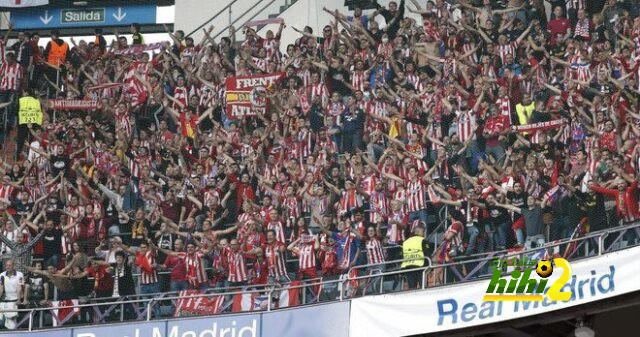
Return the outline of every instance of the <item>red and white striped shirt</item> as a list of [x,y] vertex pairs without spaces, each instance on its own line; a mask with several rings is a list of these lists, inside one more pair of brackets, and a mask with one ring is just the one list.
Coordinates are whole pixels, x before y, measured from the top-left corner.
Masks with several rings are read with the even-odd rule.
[[516,43],[515,41],[505,45],[499,45],[498,48],[498,53],[500,57],[503,64],[507,63],[506,62],[506,56],[510,54],[514,56],[517,49],[517,41]]
[[382,264],[385,260],[380,240],[376,237],[375,237],[368,240],[365,245],[366,247],[368,264]]
[[364,85],[366,81],[366,75],[364,71],[360,70],[357,70],[352,73],[351,85],[355,88],[353,89],[356,90],[364,91]]
[[496,101],[496,105],[498,105],[501,115],[511,116],[511,104],[509,96],[505,96],[505,97],[500,98]]
[[363,206],[363,197],[358,194],[356,190],[351,190],[342,192],[342,196],[339,203],[339,214],[343,214],[351,210]]
[[283,212],[284,218],[296,218],[300,217],[301,211],[300,202],[296,196],[288,196],[283,199],[281,204]]
[[471,110],[467,110],[469,111],[459,113],[459,116],[457,126],[458,131],[458,135],[460,142],[464,143],[469,139],[473,137],[473,135],[476,125],[476,120],[475,113]]
[[245,282],[247,279],[247,274],[246,267],[243,255],[241,251],[233,252],[230,248],[226,248],[225,256],[227,263],[229,273],[228,278],[228,282]]
[[0,67],[0,91],[18,91],[22,77],[22,66],[18,63],[11,65],[5,62]]
[[[153,284],[158,282],[157,274],[154,268],[151,273],[143,269],[141,270],[140,279],[140,284]],[[155,263],[155,254],[153,251],[149,250],[148,251],[144,253],[144,257],[147,261],[148,265],[152,267]],[[142,253],[137,253],[140,254]]]
[[404,229],[408,224],[409,218],[407,213],[401,210],[397,212],[392,212],[389,217],[389,223],[387,231],[387,239],[390,244],[395,244],[400,243],[405,240],[405,233]]
[[197,252],[193,254],[184,253],[180,253],[180,258],[184,259],[186,267],[187,279],[190,285],[196,288],[198,288],[201,284],[206,283],[207,280],[204,262],[203,260],[204,254],[200,252]]
[[409,180],[405,182],[405,190],[407,198],[408,210],[410,212],[414,212],[422,210],[427,207],[427,200],[425,194],[426,187],[423,181],[418,179],[417,181],[411,181]]
[[5,200],[10,201],[10,200],[12,197],[13,191],[16,189],[12,186],[10,185],[1,185],[0,188],[0,200]]
[[[174,89],[174,93],[173,98],[174,98],[179,101],[183,104],[183,108],[188,106],[188,91],[186,87],[177,87]],[[173,109],[178,109],[178,106],[175,102],[173,105]]]
[[281,242],[285,242],[285,236],[283,223],[280,221],[275,222],[271,221],[267,224],[267,230],[274,230],[276,239],[277,240]]
[[298,257],[299,266],[299,270],[316,269],[316,260],[314,242],[312,241],[307,243],[302,243],[297,246],[295,253]]
[[278,280],[283,277],[287,277],[286,265],[284,257],[285,254],[280,250],[284,250],[284,244],[279,241],[270,244],[268,243],[263,246],[264,256],[267,261],[269,270],[269,276],[276,278]]
[[370,206],[370,211],[369,215],[370,217],[369,221],[372,223],[378,223],[384,220],[388,214],[388,200],[384,192],[375,192],[370,194],[370,198],[369,202]]
[[313,101],[316,97],[320,97],[323,101],[327,99],[328,99],[329,95],[328,90],[325,84],[323,83],[319,83],[315,84],[311,84],[310,87],[311,101]]

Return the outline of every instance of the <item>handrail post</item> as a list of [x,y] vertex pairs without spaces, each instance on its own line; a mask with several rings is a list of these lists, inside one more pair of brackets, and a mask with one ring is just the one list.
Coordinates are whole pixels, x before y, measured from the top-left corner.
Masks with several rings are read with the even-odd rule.
[[598,256],[600,256],[603,254],[604,244],[603,246],[604,241],[603,239],[604,235],[605,234],[598,236]]
[[33,327],[33,320],[34,310],[32,309],[33,310],[29,311],[28,331],[32,331]]
[[344,286],[343,285],[344,281],[343,280],[339,280],[338,286],[339,294],[339,301],[343,301],[343,290]]
[[273,292],[273,288],[271,288],[268,293],[267,310],[268,312],[271,311],[272,297]]
[[146,321],[150,321],[151,319],[151,308],[154,300],[152,299],[148,302],[147,306],[147,310]]

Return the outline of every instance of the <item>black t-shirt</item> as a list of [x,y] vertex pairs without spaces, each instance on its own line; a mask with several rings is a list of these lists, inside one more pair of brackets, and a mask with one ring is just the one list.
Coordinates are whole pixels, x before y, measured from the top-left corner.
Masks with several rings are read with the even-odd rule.
[[501,207],[492,206],[488,205],[487,210],[489,214],[489,220],[491,224],[495,226],[510,222],[509,216],[507,210]]
[[349,74],[347,70],[343,69],[338,69],[330,67],[328,73],[330,87],[335,91],[339,93],[344,96],[349,94],[350,91],[341,80],[345,82],[349,82]]
[[39,301],[44,299],[44,285],[48,280],[43,276],[29,273],[26,277],[26,282],[29,286],[29,296],[30,300],[35,301]]
[[33,51],[30,43],[26,42],[17,42],[13,47],[14,50],[16,54],[17,60],[21,65],[22,66],[26,68],[29,64],[29,60],[33,55]]
[[[527,200],[528,196],[526,192],[517,193],[510,191],[508,192],[507,193],[507,197],[513,205],[517,207],[526,208],[527,206]],[[514,213],[515,218],[519,218],[518,214]]]
[[63,233],[60,228],[55,228],[50,230],[46,230],[45,234],[42,237],[44,249],[44,257],[48,258],[54,255],[60,255],[62,252],[62,239]]
[[52,172],[52,176],[57,176],[60,172],[64,172],[65,176],[67,175],[67,169],[69,165],[70,160],[68,156],[64,155],[60,156],[56,155],[52,155],[50,158],[50,163]]

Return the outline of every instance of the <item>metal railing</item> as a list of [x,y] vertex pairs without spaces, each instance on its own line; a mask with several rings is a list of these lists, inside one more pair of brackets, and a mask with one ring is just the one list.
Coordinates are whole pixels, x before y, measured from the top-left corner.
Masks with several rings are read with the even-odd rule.
[[[283,290],[299,289],[300,305],[347,300],[361,296],[410,290],[406,285],[408,273],[420,273],[422,279],[417,289],[423,289],[473,281],[490,277],[490,268],[488,263],[496,258],[503,259],[511,257],[535,256],[552,258],[555,253],[569,260],[583,259],[634,246],[640,245],[640,223],[629,226],[623,226],[590,233],[585,236],[549,243],[541,247],[514,252],[504,251],[492,252],[480,257],[472,256],[448,263],[434,264],[431,259],[425,257],[425,265],[421,268],[384,270],[388,266],[399,266],[404,260],[387,261],[381,264],[372,264],[353,267],[346,273],[334,279],[320,278],[304,280],[299,284],[269,285],[257,287],[235,288],[220,288],[203,293],[186,296],[179,296],[174,293],[136,295],[115,301],[111,299],[93,299],[94,303],[66,306],[10,310],[4,310],[0,312],[19,312],[18,328],[30,331],[46,327],[48,320],[57,319],[49,312],[54,309],[76,308],[80,310],[83,318],[98,323],[134,320],[149,320],[174,317],[174,313],[165,309],[176,308],[181,300],[196,298],[207,298],[223,296],[228,304],[220,310],[226,312],[234,296],[241,294],[255,294],[264,298],[265,303],[260,308],[254,308],[249,311],[270,311],[280,307],[274,301]],[[67,321],[57,323],[61,326]],[[364,268],[368,273],[361,273]]]
[[232,0],[232,1],[221,9],[209,19],[185,36],[188,37],[192,35],[196,32],[204,27],[212,21],[214,20],[226,11],[228,10],[229,18],[229,25],[231,25],[232,9],[233,4],[234,4],[239,0]]
[[[226,31],[230,29],[229,28],[235,24],[246,15],[260,4],[264,2],[266,0],[258,0],[254,5],[245,11],[239,16],[232,21],[231,20],[231,15],[230,18],[230,24],[215,34],[211,39],[215,39]],[[268,5],[260,9],[260,10],[254,17],[263,12],[268,6]],[[269,5],[275,1],[276,0],[272,0],[270,4]]]

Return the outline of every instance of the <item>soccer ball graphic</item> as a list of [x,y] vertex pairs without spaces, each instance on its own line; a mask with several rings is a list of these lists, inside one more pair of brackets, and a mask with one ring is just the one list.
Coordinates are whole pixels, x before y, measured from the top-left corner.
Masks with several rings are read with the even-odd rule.
[[549,277],[552,273],[553,271],[553,267],[551,262],[547,260],[542,260],[537,263],[536,268],[536,272],[541,278],[545,278]]

